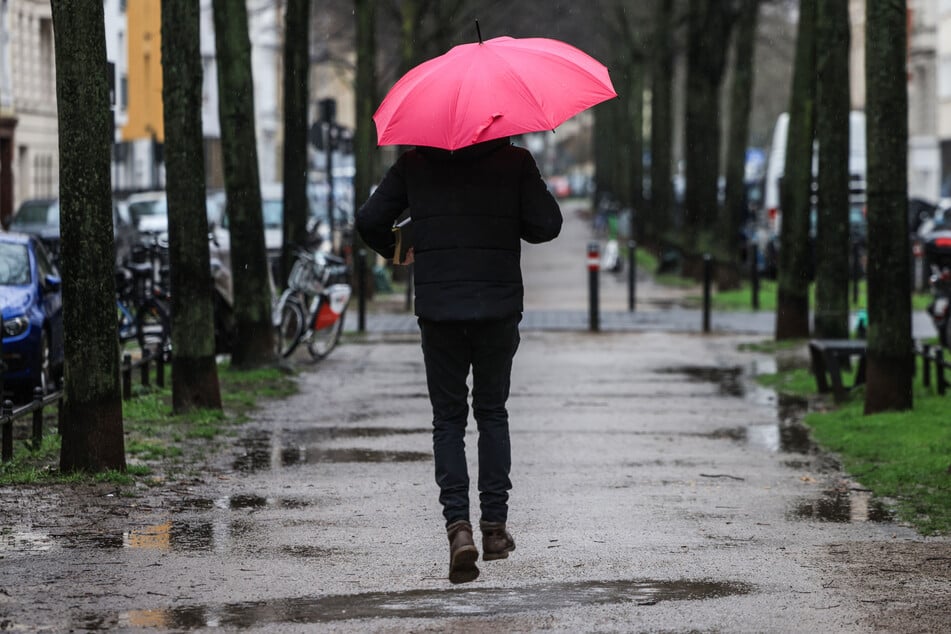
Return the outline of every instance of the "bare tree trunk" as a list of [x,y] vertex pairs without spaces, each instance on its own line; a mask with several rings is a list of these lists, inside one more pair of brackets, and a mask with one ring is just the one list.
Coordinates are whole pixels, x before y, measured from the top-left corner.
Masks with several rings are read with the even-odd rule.
[[[376,86],[376,4],[371,0],[354,0],[357,56],[355,84],[355,93],[357,116],[354,138],[355,165],[354,190],[356,203],[361,204],[369,195],[373,183],[377,182],[379,157],[376,145],[377,138],[372,116],[377,105]],[[375,255],[371,250],[365,249],[359,233],[355,231],[353,235],[355,258],[359,253],[360,249],[364,249],[367,260],[366,275],[362,286],[368,292],[374,289],[372,265]]]
[[254,106],[247,10],[244,3],[227,0],[213,0],[213,9],[219,92],[219,110],[230,235],[236,333],[232,355],[232,366],[238,368],[252,368],[272,363],[275,359],[273,327],[271,323],[271,297],[268,259],[266,255],[255,131]]
[[163,102],[166,135],[165,148],[169,226],[169,248],[172,294],[172,389],[173,411],[180,413],[195,408],[222,408],[215,353],[214,320],[212,299],[213,285],[210,270],[201,108],[202,63],[199,40],[200,22],[199,6],[192,0],[163,0],[161,7],[162,23]]
[[867,135],[868,151],[867,192],[868,214],[868,315],[869,319],[865,413],[869,414],[887,410],[909,410],[913,405],[912,382],[914,363],[911,334],[911,293],[907,206],[907,142],[908,136],[906,66],[906,2],[902,0],[868,0],[866,26]]
[[792,93],[789,111],[789,123],[784,172],[780,197],[782,211],[780,241],[776,333],[776,340],[808,337],[810,332],[809,315],[810,254],[809,243],[810,215],[810,200],[812,177],[812,155],[815,121],[815,40],[816,0],[801,0]]
[[60,162],[62,292],[65,347],[65,391],[62,408],[60,467],[63,471],[125,469],[125,462],[114,282],[114,247],[110,171],[110,153],[112,125],[107,74],[103,7],[100,2],[82,3],[54,0],[51,4],[54,30]]
[[713,232],[717,217],[720,144],[719,95],[726,59],[724,43],[728,41],[730,30],[729,8],[717,0],[689,0],[689,19],[686,120],[685,125],[685,213],[684,224],[685,272],[696,277],[700,273],[701,255],[713,247]]
[[818,202],[817,211],[815,312],[814,335],[823,338],[849,338],[849,197],[850,97],[849,67],[850,29],[847,4],[835,2],[819,2],[817,21],[817,100],[816,133],[819,147]]
[[747,213],[745,187],[746,150],[748,145],[750,114],[754,72],[753,67],[759,0],[743,0],[740,7],[736,33],[734,37],[734,64],[733,83],[729,107],[729,135],[727,143],[725,197],[718,236],[720,243],[720,262],[735,274],[721,278],[720,289],[739,287],[740,277],[739,273],[740,232]]
[[655,18],[653,42],[653,62],[651,72],[651,132],[650,136],[651,158],[650,172],[651,176],[651,189],[649,213],[646,229],[648,242],[656,242],[660,240],[670,225],[673,203],[672,178],[671,170],[672,160],[673,117],[672,90],[673,70],[672,31],[673,0],[658,0]]
[[310,58],[309,53],[310,16],[310,0],[287,0],[285,12],[284,89],[284,111],[283,232],[280,277],[275,282],[285,287],[295,256],[295,248],[306,243],[308,214],[307,180],[308,164],[307,143]]

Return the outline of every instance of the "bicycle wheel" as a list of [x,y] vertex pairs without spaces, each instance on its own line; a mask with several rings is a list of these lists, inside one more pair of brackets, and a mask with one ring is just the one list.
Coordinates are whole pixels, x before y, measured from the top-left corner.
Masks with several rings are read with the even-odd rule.
[[297,346],[304,329],[305,317],[304,309],[300,302],[299,298],[294,295],[282,297],[282,303],[278,308],[280,316],[280,321],[276,330],[276,350],[279,355],[286,358],[292,354]]
[[314,360],[320,360],[326,357],[337,345],[342,335],[346,312],[345,308],[331,325],[314,331],[308,343],[308,350]]
[[169,311],[162,303],[151,298],[138,308],[136,316],[136,338],[142,350],[154,350],[157,346],[164,350],[170,345],[171,328]]

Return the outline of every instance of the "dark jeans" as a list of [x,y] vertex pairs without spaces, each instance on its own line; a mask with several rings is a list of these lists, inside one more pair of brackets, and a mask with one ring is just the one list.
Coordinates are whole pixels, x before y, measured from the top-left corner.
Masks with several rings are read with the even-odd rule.
[[506,402],[509,395],[512,361],[520,341],[518,329],[521,315],[501,320],[438,322],[419,319],[429,395],[433,410],[433,441],[436,481],[440,489],[440,499],[447,525],[458,520],[469,520],[469,482],[464,439],[468,416],[468,395],[467,378],[471,367],[473,376],[472,407],[479,434],[478,454],[481,519],[494,522],[505,522],[507,518],[511,455]]

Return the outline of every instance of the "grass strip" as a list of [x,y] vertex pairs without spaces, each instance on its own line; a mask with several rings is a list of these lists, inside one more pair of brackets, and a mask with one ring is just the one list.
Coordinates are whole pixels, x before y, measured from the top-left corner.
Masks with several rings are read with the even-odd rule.
[[[260,399],[284,398],[298,391],[296,384],[286,371],[273,367],[245,371],[233,370],[226,362],[219,366],[219,381],[224,410],[197,409],[180,415],[173,414],[171,387],[157,388],[154,374],[149,388],[135,384],[132,398],[123,402],[123,420],[127,466],[124,472],[109,471],[96,474],[76,473],[64,474],[59,471],[60,438],[56,433],[56,408],[47,409],[44,426],[46,431],[41,447],[34,450],[27,439],[16,439],[12,461],[0,464],[0,486],[20,484],[85,483],[106,482],[129,485],[142,478],[149,482],[200,466],[202,457],[217,447],[220,437],[233,434],[236,426],[246,421]],[[28,418],[16,422],[15,427],[22,432],[29,426]],[[166,365],[165,386],[171,386],[171,367]]]
[[[851,392],[847,401],[827,411],[807,413],[805,420],[814,440],[825,450],[838,454],[846,471],[872,491],[874,495],[893,505],[898,518],[908,523],[924,535],[951,535],[951,425],[947,424],[951,395],[937,395],[934,385],[926,387],[921,384],[921,359],[916,359],[918,364],[914,386],[914,410],[864,415],[864,387],[859,387]],[[815,381],[809,369],[799,368],[757,377],[758,382],[783,393],[812,396],[817,395]]]

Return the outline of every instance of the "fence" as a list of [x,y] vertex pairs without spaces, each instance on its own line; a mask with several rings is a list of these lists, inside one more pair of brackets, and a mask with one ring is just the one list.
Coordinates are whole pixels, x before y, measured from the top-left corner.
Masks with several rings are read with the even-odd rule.
[[[38,386],[34,391],[34,398],[32,402],[16,408],[11,400],[5,400],[0,407],[0,462],[11,462],[13,455],[13,428],[15,421],[31,415],[32,421],[32,432],[29,446],[34,452],[41,447],[43,435],[43,412],[45,408],[55,404],[59,406],[58,413],[57,432],[61,423],[62,408],[60,401],[63,396],[62,379],[57,390],[45,395]],[[134,370],[140,370],[141,385],[150,386],[150,369],[154,362],[156,374],[155,381],[158,387],[164,387],[165,364],[169,361],[170,352],[168,349],[155,348],[134,361],[128,353],[123,356],[121,371],[123,401],[132,397],[132,379]]]

